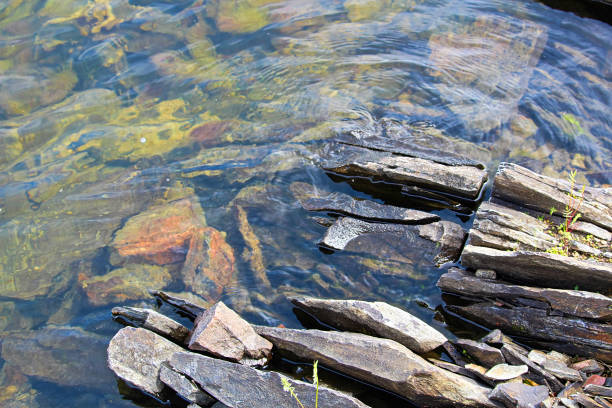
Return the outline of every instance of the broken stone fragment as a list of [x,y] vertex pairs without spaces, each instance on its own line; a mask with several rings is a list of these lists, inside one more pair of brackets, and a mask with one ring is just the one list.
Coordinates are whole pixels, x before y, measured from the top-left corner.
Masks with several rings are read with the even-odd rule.
[[192,331],[188,341],[188,348],[197,351],[203,351],[228,360],[254,366],[261,366],[266,365],[271,356],[272,344],[257,334],[252,326],[222,302],[217,303],[197,317]]
[[486,335],[480,340],[482,342],[490,345],[501,346],[506,342],[506,336],[498,329],[494,329]]
[[183,350],[180,346],[148,330],[141,328],[124,327],[110,341],[107,352],[108,366],[122,380],[134,387],[159,398],[164,388],[164,384],[159,378],[159,372],[163,363],[168,361],[173,354]]
[[317,360],[324,366],[399,394],[418,406],[444,406],[489,407],[496,405],[487,398],[489,390],[470,379],[439,368],[428,362],[402,345],[392,340],[379,338],[357,333],[324,331],[318,330],[301,330],[256,326],[257,332],[272,342],[277,350],[290,356],[308,361]]
[[502,403],[508,408],[530,408],[539,407],[542,402],[548,398],[549,392],[547,386],[530,386],[525,384],[512,382],[513,383],[504,383],[498,384],[490,394],[491,399]]
[[503,363],[496,365],[483,374],[487,378],[494,381],[506,381],[520,376],[528,372],[528,367],[525,365],[520,365],[516,366]]
[[467,339],[460,339],[455,341],[455,345],[464,350],[469,356],[482,365],[489,368],[499,364],[505,363],[505,360],[500,350],[483,343]]
[[[289,383],[304,406],[309,407],[315,407],[316,386],[289,378],[272,371],[261,371],[250,367],[189,352],[181,352],[173,355],[170,364],[173,370],[183,374],[192,379],[204,390],[220,402],[234,408],[254,408],[291,407],[295,406],[295,401],[289,392],[283,389],[283,379]],[[365,404],[354,398],[337,391],[319,386],[318,404],[319,408],[368,408]]]
[[589,384],[584,387],[584,391],[590,394],[595,395],[611,398],[612,398],[612,387],[610,387],[599,385],[593,384]]
[[587,359],[589,360],[584,360],[571,365],[570,368],[580,371],[586,374],[590,374],[599,373],[603,372],[604,367],[595,360],[591,359]]
[[525,375],[525,377],[534,381],[539,384],[547,384],[552,391],[556,393],[560,392],[564,388],[562,383],[555,377],[530,360],[524,355],[514,346],[510,344],[505,344],[501,349],[505,359],[508,363],[518,365],[526,365],[529,370]]
[[184,399],[201,407],[207,407],[213,404],[216,400],[198,387],[194,382],[184,375],[170,368],[166,362],[160,366],[159,377],[161,381],[176,392],[180,396]]
[[116,307],[112,309],[112,315],[116,320],[120,320],[137,327],[141,327],[152,331],[178,343],[183,344],[189,334],[189,329],[172,319],[153,310],[131,307]]
[[370,302],[354,300],[330,300],[305,297],[295,297],[289,299],[293,304],[313,315],[322,322],[341,330],[364,333],[396,341],[405,346],[416,353],[426,353],[438,347],[447,341],[446,337],[438,331],[421,320],[407,312],[383,302]]
[[569,368],[563,363],[557,360],[546,358],[541,365],[545,370],[552,374],[556,377],[562,380],[577,381],[582,381],[582,378],[579,372],[573,369]]
[[187,292],[179,294],[156,290],[151,290],[150,292],[154,297],[175,307],[185,313],[193,319],[204,312],[210,305],[205,300],[190,292]]

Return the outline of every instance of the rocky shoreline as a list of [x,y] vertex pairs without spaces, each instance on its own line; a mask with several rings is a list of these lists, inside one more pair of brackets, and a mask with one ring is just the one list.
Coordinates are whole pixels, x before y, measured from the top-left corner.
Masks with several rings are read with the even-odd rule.
[[[361,252],[386,259],[404,260],[404,246],[421,250],[423,258],[436,265],[460,261],[439,278],[438,287],[453,300],[441,308],[444,316],[460,317],[493,330],[485,338],[452,340],[412,315],[387,303],[295,297],[289,299],[301,311],[325,326],[328,330],[252,326],[220,301],[208,309],[164,292],[154,291],[154,295],[196,321],[190,329],[152,310],[125,307],[112,309],[116,319],[136,328],[121,328],[108,347],[108,363],[119,379],[162,401],[171,390],[195,406],[263,407],[295,405],[292,395],[284,391],[281,380],[289,381],[306,406],[314,406],[315,386],[267,369],[272,357],[305,362],[319,361],[324,368],[390,392],[419,407],[612,407],[612,254],[612,189],[576,188],[574,182],[549,178],[512,163],[501,163],[492,182],[491,197],[480,204],[489,174],[481,163],[440,150],[412,145],[393,135],[402,131],[383,119],[372,132],[349,131],[324,148],[320,166],[334,175],[383,182],[454,208],[478,208],[469,232],[458,224],[428,212],[377,203],[336,192],[323,192],[305,183],[294,183],[290,188],[306,210],[333,216],[315,220],[329,227],[318,245],[328,250]],[[320,387],[319,405],[323,407],[363,407],[368,406],[346,392]],[[581,217],[572,219],[562,228],[570,209]]]

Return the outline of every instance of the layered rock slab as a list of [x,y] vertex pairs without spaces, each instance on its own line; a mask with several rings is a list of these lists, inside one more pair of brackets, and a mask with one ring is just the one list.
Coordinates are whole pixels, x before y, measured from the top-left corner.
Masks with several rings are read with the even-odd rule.
[[321,364],[361,380],[374,384],[404,397],[420,406],[447,406],[490,407],[497,406],[486,397],[490,389],[479,385],[472,380],[441,369],[428,362],[397,342],[357,333],[328,332],[317,330],[301,330],[285,329],[257,326],[256,331],[261,335],[271,341],[278,350],[307,361],[318,360]]
[[379,151],[341,144],[335,144],[333,153],[323,165],[325,170],[348,176],[363,176],[394,183],[417,186],[454,194],[472,199],[477,198],[483,185],[487,178],[487,174],[485,170],[469,165],[448,165],[421,158],[398,155],[389,152]]
[[116,307],[111,310],[113,318],[137,327],[145,328],[172,340],[180,344],[184,343],[189,334],[189,329],[172,319],[153,310],[133,307]]
[[120,378],[127,383],[156,397],[161,397],[165,384],[160,380],[159,375],[162,364],[170,360],[173,354],[184,350],[179,346],[152,332],[142,328],[124,327],[110,341],[107,352],[108,367]]
[[290,299],[293,304],[313,315],[319,320],[336,328],[342,330],[367,334],[396,341],[416,353],[426,353],[438,347],[448,340],[445,336],[418,318],[398,308],[383,302],[370,302],[354,300],[328,300],[306,297],[295,297]]
[[[230,407],[237,408],[251,408],[290,407],[295,405],[295,401],[291,395],[283,389],[282,379],[286,379],[293,388],[304,406],[314,406],[316,389],[314,385],[291,379],[274,372],[261,371],[242,365],[212,358],[189,352],[180,352],[173,355],[170,361],[170,366],[176,371],[183,374],[192,379],[217,400]],[[365,404],[354,398],[325,387],[319,387],[318,407],[323,408],[368,408]]]

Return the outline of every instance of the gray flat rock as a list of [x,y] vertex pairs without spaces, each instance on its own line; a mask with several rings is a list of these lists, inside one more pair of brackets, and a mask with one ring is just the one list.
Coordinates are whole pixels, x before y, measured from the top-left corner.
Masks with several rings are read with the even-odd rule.
[[489,368],[499,364],[505,363],[505,360],[500,350],[483,343],[467,339],[458,339],[455,343],[456,346],[464,350],[469,356],[482,365]]
[[289,298],[293,304],[303,309],[321,321],[338,329],[354,332],[359,332],[393,340],[407,347],[416,353],[426,353],[438,347],[447,341],[446,337],[438,331],[421,320],[407,312],[383,302],[370,302],[354,300],[328,300],[305,297]]
[[173,354],[182,350],[181,347],[158,335],[145,329],[140,328],[124,327],[111,340],[108,347],[108,366],[117,376],[132,386],[159,398],[164,388],[164,384],[159,378],[159,372],[163,363],[168,361]]
[[577,284],[581,289],[592,290],[599,290],[612,287],[612,264],[578,259],[550,253],[522,251],[507,251],[471,245],[466,245],[462,253],[461,261],[464,266],[475,269],[482,268],[494,269],[500,276],[524,283],[564,289],[573,289]]
[[541,365],[543,368],[556,377],[562,380],[567,380],[577,382],[582,381],[582,377],[578,371],[570,368],[562,362],[553,359],[547,358]]
[[346,145],[339,144],[329,148],[334,150],[332,155],[322,167],[326,170],[348,176],[364,176],[399,184],[412,185],[455,194],[473,199],[477,198],[483,185],[487,178],[487,174],[485,170],[470,165],[449,165],[435,162],[427,159],[404,156],[382,151],[377,151]]
[[501,402],[508,408],[532,408],[539,407],[542,402],[548,398],[549,392],[547,386],[531,386],[519,383],[503,383],[497,385],[490,395],[491,399]]
[[191,295],[192,300],[185,297],[177,296],[169,292],[158,290],[151,290],[150,292],[152,295],[160,300],[169,304],[184,312],[192,318],[196,317],[205,311],[207,308],[204,300],[194,295]]
[[605,321],[612,321],[612,299],[607,296],[591,292],[575,290],[552,289],[515,285],[499,281],[492,281],[476,277],[475,275],[457,268],[450,268],[448,272],[441,276],[437,285],[443,291],[457,294],[487,298],[492,297],[499,298],[515,304],[517,299],[533,299],[544,303],[547,309],[551,309],[569,315]]
[[506,344],[501,348],[505,358],[510,364],[521,365],[526,365],[529,370],[525,375],[525,377],[534,381],[540,384],[547,384],[553,392],[558,393],[563,389],[563,384],[552,375],[534,363],[521,353],[518,349],[511,345]]
[[189,329],[172,319],[153,310],[131,307],[116,307],[112,309],[112,315],[116,320],[123,321],[137,327],[141,327],[152,331],[181,344],[184,343],[189,334]]
[[398,394],[420,406],[448,406],[487,407],[496,406],[486,397],[490,389],[479,385],[472,380],[439,368],[428,362],[397,342],[357,333],[286,329],[256,326],[257,332],[272,342],[278,350],[288,355],[309,361],[318,360],[322,365],[363,381],[368,382]]
[[[281,379],[286,379],[295,390],[296,394],[305,407],[314,407],[315,401],[315,386],[311,384],[294,380],[272,371],[262,371],[246,366],[212,358],[194,353],[182,351],[173,355],[170,364],[174,370],[183,374],[192,379],[201,387],[220,402],[232,408],[251,408],[292,407],[297,404],[289,392],[284,391]],[[318,407],[323,408],[368,408],[365,404],[354,398],[337,391],[324,387],[319,387]]]

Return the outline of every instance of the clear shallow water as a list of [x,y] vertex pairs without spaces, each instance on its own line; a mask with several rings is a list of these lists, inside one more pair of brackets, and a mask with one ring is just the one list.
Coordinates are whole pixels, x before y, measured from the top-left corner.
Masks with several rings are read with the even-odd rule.
[[[293,192],[297,182],[415,208],[423,205],[400,194],[382,194],[325,174],[316,165],[326,141],[343,128],[389,116],[427,139],[441,134],[450,138],[453,149],[493,166],[501,160],[511,160],[548,175],[565,177],[569,169],[577,169],[581,181],[597,186],[611,184],[612,143],[610,113],[612,50],[610,25],[532,2],[460,1],[215,1],[200,2],[10,0],[0,5],[0,336],[4,338],[0,401],[11,406],[131,406],[149,403],[127,396],[104,368],[104,346],[120,326],[110,320],[110,308],[123,304],[156,306],[144,289],[152,287],[175,291],[196,290],[209,302],[220,298],[253,322],[300,327],[283,295],[301,293],[317,296],[383,300],[399,305],[451,334],[420,301],[434,308],[443,301],[434,285],[441,272],[415,251],[393,259],[350,253],[324,253],[315,246],[325,230],[299,204]],[[187,229],[179,222],[159,223],[174,250],[154,257],[121,254],[118,236],[135,224],[135,236],[148,236],[134,219],[158,219],[184,197],[194,210]],[[200,245],[214,284],[201,284],[189,278],[189,247],[200,235],[206,238]],[[469,223],[465,215],[435,208],[446,219]],[[28,358],[11,358],[17,352]],[[88,344],[88,353],[77,352]]]

